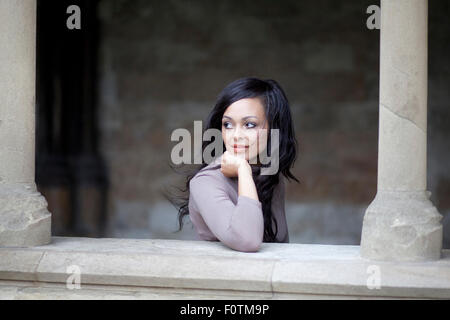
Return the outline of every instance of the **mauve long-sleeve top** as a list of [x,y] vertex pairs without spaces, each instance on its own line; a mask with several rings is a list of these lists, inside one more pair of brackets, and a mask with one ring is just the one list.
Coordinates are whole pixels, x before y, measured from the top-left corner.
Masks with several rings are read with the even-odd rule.
[[[238,178],[229,178],[223,175],[220,169],[220,162],[216,160],[198,172],[190,181],[189,212],[190,219],[194,226],[199,240],[220,241],[227,246],[235,250],[247,252],[257,252],[263,240],[264,228],[264,221],[261,202],[245,196],[238,196]],[[277,222],[278,227],[277,242],[289,242],[289,238],[284,208],[285,186],[284,179],[280,174],[280,182],[274,190],[272,201],[272,212]],[[275,232],[275,226],[273,222],[273,229]]]

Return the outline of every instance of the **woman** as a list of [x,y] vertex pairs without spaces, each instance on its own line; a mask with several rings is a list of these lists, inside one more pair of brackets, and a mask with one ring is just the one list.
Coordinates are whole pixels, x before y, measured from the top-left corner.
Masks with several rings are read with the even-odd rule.
[[[181,231],[183,216],[189,215],[200,240],[220,241],[227,246],[235,250],[247,252],[257,252],[262,242],[289,242],[289,238],[284,208],[285,186],[283,176],[298,181],[290,171],[296,158],[297,145],[288,101],[283,91],[275,80],[262,80],[250,77],[236,80],[224,88],[208,118],[205,129],[221,129],[225,153],[210,164],[204,163],[187,178],[186,190],[189,194],[179,206],[179,222]],[[265,166],[260,159],[263,152],[271,153],[271,134],[272,129],[278,129],[279,136],[278,147],[278,170],[271,174],[260,174]],[[203,142],[203,151],[209,143]]]

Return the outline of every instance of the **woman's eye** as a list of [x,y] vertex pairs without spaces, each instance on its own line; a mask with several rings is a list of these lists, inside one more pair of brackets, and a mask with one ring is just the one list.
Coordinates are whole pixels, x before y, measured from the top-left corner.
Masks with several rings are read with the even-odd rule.
[[229,122],[224,122],[223,125],[224,128],[228,129],[232,127],[231,123]]
[[256,124],[254,123],[248,122],[250,123],[246,123],[246,127],[249,128],[255,128],[256,126]]

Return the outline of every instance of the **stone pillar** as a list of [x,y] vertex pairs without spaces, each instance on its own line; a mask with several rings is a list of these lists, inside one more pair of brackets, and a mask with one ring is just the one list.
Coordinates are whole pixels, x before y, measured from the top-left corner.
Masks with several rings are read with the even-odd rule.
[[0,0],[0,75],[0,243],[1,247],[19,246],[24,247],[41,245],[49,243],[51,238],[51,215],[47,209],[47,200],[37,191],[35,181],[35,87],[36,33],[36,0]]
[[378,149],[378,178],[377,195],[366,211],[363,223],[361,243],[361,257],[375,260],[404,261],[416,261],[435,260],[441,257],[443,230],[441,222],[442,217],[429,199],[431,193],[426,190],[427,174],[427,97],[428,21],[428,0],[381,0],[380,70],[379,142]]

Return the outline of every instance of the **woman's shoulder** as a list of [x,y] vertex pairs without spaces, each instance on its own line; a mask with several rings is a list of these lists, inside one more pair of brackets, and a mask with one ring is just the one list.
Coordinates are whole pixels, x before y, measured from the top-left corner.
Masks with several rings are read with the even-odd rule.
[[194,176],[190,181],[190,185],[192,188],[192,186],[204,181],[204,182],[211,183],[217,182],[218,183],[225,181],[226,177],[222,174],[221,169],[220,158],[218,158],[197,172]]

